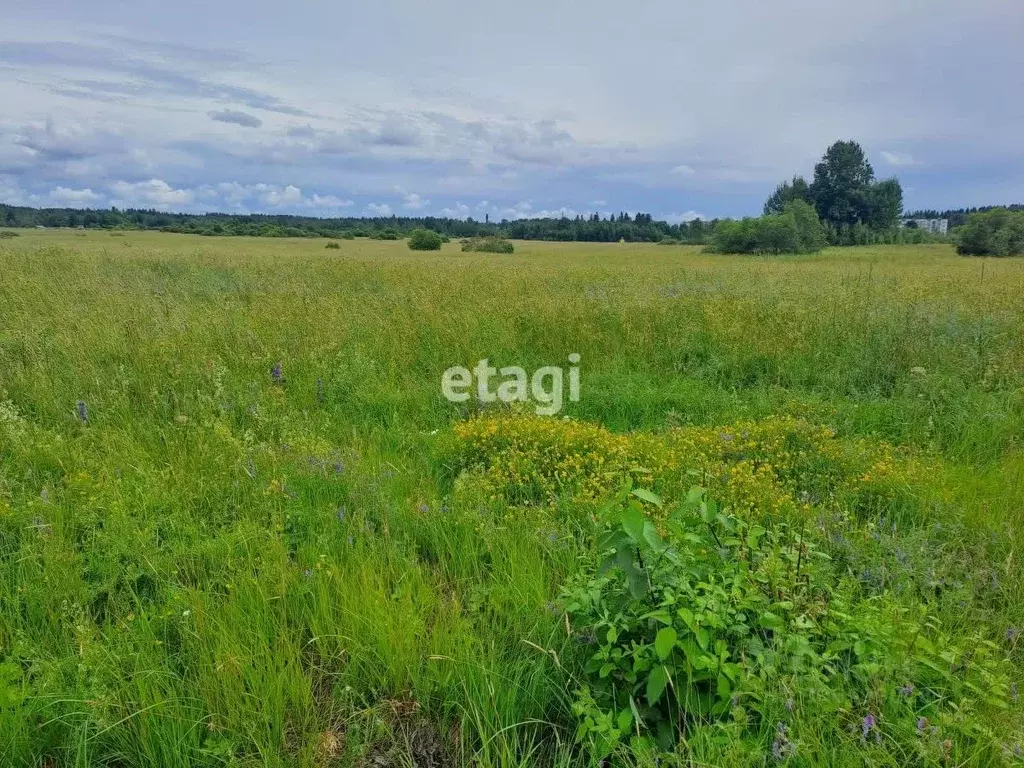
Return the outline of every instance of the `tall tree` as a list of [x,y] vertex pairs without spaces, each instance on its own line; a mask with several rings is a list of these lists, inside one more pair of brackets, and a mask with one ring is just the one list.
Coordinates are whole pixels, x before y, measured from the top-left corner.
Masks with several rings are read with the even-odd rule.
[[860,145],[854,141],[838,141],[829,147],[822,159],[815,167],[814,178],[810,188],[810,194],[820,218],[837,226],[851,226],[859,220],[864,222],[868,217],[869,187],[874,179],[874,172]]
[[868,225],[875,229],[894,229],[898,224],[903,212],[903,195],[901,186],[897,178],[893,178],[871,184],[868,191]]
[[806,202],[811,202],[809,186],[804,178],[800,176],[794,176],[791,182],[782,182],[764,204],[763,214],[767,215],[781,213],[789,203],[795,200],[802,200]]

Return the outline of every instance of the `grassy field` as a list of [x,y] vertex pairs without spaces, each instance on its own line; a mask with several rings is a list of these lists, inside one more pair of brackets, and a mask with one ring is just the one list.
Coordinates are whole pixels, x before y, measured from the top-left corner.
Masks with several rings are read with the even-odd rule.
[[[1024,522],[1024,261],[956,257],[949,245],[833,249],[814,256],[770,258],[705,255],[690,247],[517,242],[515,255],[409,252],[404,242],[279,240],[134,233],[26,231],[0,243],[0,765],[20,766],[591,765],[949,765],[1016,764],[1024,727],[1017,705],[1024,584],[1019,554]],[[440,389],[442,371],[454,365],[566,366],[570,353],[581,354],[582,396],[557,418],[445,401]],[[598,565],[613,548],[620,558],[605,572]]]

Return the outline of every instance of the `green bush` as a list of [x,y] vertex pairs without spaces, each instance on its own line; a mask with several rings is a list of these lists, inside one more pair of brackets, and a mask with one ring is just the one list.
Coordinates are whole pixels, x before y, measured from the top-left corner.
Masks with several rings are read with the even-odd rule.
[[12,231],[7,230],[5,231],[0,231],[0,239],[8,239],[18,237],[19,233]]
[[432,251],[441,249],[443,242],[442,236],[438,233],[428,229],[420,228],[413,230],[410,234],[408,242],[408,246],[410,250],[425,251]]
[[372,237],[373,239],[391,241],[395,241],[401,239],[401,236],[396,232],[392,230],[385,230],[375,233]]
[[499,237],[489,237],[485,238],[474,238],[463,242],[462,247],[462,251],[467,252],[481,252],[510,254],[514,252],[514,246],[509,240]]
[[825,231],[813,207],[802,200],[794,200],[787,204],[782,213],[765,215],[759,218],[745,218],[739,221],[723,221],[717,226],[708,245],[708,251],[718,253],[761,253],[774,254],[819,252],[826,244]]
[[962,255],[1014,256],[1024,254],[1024,211],[1010,211],[1003,208],[998,208],[990,211],[971,214],[967,222],[956,231],[957,252]]
[[355,239],[356,236],[354,232],[346,230],[339,235],[342,239],[350,240]]
[[634,753],[659,749],[673,752],[681,741],[728,730],[736,747],[757,754],[770,740],[776,763],[798,753],[800,720],[812,715],[857,732],[864,747],[887,742],[895,753],[913,754],[930,733],[956,734],[959,745],[978,754],[993,746],[984,731],[966,723],[960,712],[1004,712],[1016,697],[1013,669],[998,646],[973,635],[954,642],[925,602],[906,604],[892,591],[867,589],[832,560],[828,540],[779,522],[751,523],[711,500],[702,488],[693,489],[660,523],[646,513],[662,514],[667,505],[649,491],[627,487],[598,513],[603,522],[593,569],[570,582],[561,600],[579,643],[587,648],[573,708],[579,722],[576,736],[599,762],[627,742]]
[[329,241],[325,246],[326,249],[340,249],[340,244],[335,241]]

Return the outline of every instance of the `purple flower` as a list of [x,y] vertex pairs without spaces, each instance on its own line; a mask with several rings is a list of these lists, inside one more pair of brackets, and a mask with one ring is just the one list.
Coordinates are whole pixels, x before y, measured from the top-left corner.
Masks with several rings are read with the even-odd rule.
[[1012,643],[1016,641],[1019,635],[1020,631],[1017,627],[1009,627],[1006,631],[1005,636],[1008,641]]
[[898,689],[899,695],[905,698],[912,696],[915,690],[915,686],[911,683],[906,683]]
[[83,424],[89,423],[87,404],[81,400],[76,401],[76,411],[79,421]]
[[785,724],[780,722],[776,727],[776,736],[771,747],[773,759],[777,762],[782,762],[796,753],[796,746],[789,740],[788,733],[788,728]]
[[429,506],[425,503],[420,503],[417,508],[421,514],[425,514],[429,512]]
[[877,721],[873,714],[869,713],[862,719],[862,741],[866,740],[869,733],[876,729]]
[[790,696],[785,703],[785,707],[789,712],[793,712],[795,704],[794,700]]
[[282,370],[282,366],[281,362],[276,362],[271,369],[271,377],[275,384],[283,384],[285,381]]
[[916,724],[917,731],[919,736],[923,736],[927,727],[928,722],[927,718],[919,717]]

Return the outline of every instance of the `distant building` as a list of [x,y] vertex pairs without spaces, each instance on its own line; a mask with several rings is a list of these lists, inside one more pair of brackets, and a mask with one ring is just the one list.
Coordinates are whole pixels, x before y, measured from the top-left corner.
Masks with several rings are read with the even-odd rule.
[[948,219],[907,219],[902,221],[902,226],[907,227],[912,221],[915,228],[934,234],[944,235],[948,234]]

